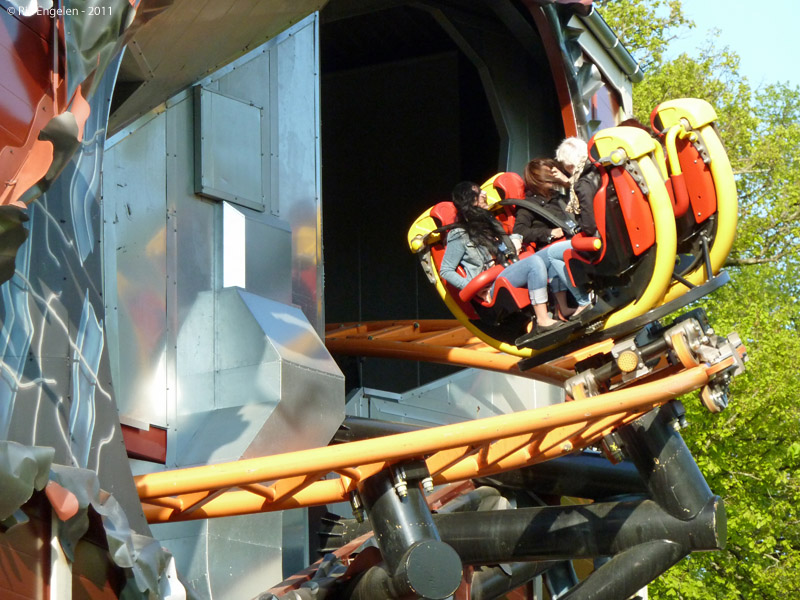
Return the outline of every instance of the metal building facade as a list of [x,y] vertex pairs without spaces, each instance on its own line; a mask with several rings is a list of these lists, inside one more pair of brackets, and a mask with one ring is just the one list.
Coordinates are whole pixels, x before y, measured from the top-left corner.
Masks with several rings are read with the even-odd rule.
[[[344,378],[322,343],[321,251],[319,138],[318,17],[313,14],[247,55],[183,91],[118,134],[108,142],[103,181],[103,231],[106,332],[121,421],[130,427],[167,429],[167,468],[219,462],[327,444],[344,416]],[[245,597],[256,594],[267,581],[280,581],[284,570],[304,567],[308,546],[304,512],[243,517],[154,528],[154,535],[174,553],[179,571],[203,597]],[[132,461],[135,474],[162,468],[143,461]]]

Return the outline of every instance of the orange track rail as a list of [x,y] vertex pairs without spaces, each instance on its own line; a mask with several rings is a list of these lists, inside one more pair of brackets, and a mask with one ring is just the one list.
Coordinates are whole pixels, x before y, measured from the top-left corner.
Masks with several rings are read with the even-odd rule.
[[573,368],[575,363],[597,353],[608,352],[614,344],[613,340],[602,342],[574,352],[549,363],[521,372],[518,367],[519,358],[501,352],[481,341],[454,319],[448,320],[386,321],[359,323],[330,324],[326,328],[326,346],[332,353],[350,355],[415,360],[497,371],[530,378],[558,385],[574,374]]
[[227,463],[141,475],[134,479],[148,521],[152,523],[180,521],[273,511],[346,501],[359,482],[396,463],[411,459],[424,459],[436,485],[459,481],[519,468],[561,456],[597,443],[602,437],[659,405],[705,385],[713,375],[734,363],[730,358],[714,365],[704,364],[670,375],[666,369],[663,376],[647,382],[597,396],[542,408],[367,440]]

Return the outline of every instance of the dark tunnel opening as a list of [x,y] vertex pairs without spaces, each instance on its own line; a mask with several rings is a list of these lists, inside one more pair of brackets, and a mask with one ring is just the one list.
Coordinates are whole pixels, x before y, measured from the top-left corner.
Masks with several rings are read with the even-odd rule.
[[[455,183],[467,179],[480,182],[508,168],[508,123],[503,122],[496,89],[494,102],[487,95],[487,78],[492,66],[464,53],[464,47],[484,40],[469,35],[490,37],[498,45],[515,42],[483,2],[465,3],[458,12],[459,25],[468,30],[464,38],[443,27],[436,12],[403,5],[381,10],[353,9],[353,4],[331,1],[321,13],[320,43],[321,71],[321,124],[323,227],[326,322],[440,318],[452,318],[408,248],[406,237],[409,226],[427,207],[448,198]],[[361,386],[399,392],[427,383],[454,371],[442,365],[371,359],[340,359],[350,389]],[[548,80],[526,66],[529,87],[535,81],[537,95],[531,95],[531,104],[555,104]],[[549,109],[539,112],[538,144],[550,143],[562,134]]]

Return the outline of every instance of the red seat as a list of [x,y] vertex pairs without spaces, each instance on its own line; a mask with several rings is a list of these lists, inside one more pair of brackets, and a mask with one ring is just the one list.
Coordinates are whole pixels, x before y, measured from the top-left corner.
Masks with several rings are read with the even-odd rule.
[[[456,222],[457,212],[454,204],[448,201],[438,203],[431,208],[430,215],[434,220],[439,228],[441,228],[451,225]],[[443,231],[440,236],[440,241],[430,247],[432,261],[438,274],[445,251],[447,233]],[[477,319],[479,318],[473,306],[468,302],[459,301],[459,303],[462,309],[470,319]],[[442,279],[442,283],[448,291],[449,295],[455,299],[459,300],[459,290],[444,280]],[[462,269],[460,274],[465,275]]]
[[[505,172],[497,176],[493,182],[493,186],[502,200],[516,200],[525,198],[525,188],[523,179],[517,173],[511,172]],[[497,218],[503,225],[506,233],[510,235],[513,231],[515,223],[515,217],[516,207],[512,205],[507,205],[502,207],[502,212],[497,214]]]
[[[717,197],[712,174],[708,162],[708,156],[702,154],[699,148],[687,137],[677,136],[674,147],[678,157],[679,169],[669,168],[670,173],[680,171],[680,175],[671,175],[668,188],[672,188],[673,205],[675,209],[676,218],[682,217],[690,206],[695,223],[701,224],[717,211]],[[659,106],[652,111],[651,122],[654,130],[663,138],[668,138],[665,131],[660,130],[662,126],[658,114]],[[669,163],[669,151],[666,158]],[[672,143],[667,139],[667,145]]]
[[525,199],[525,189],[524,182],[521,176],[514,172],[506,172],[497,176],[492,184],[498,191],[503,199]]
[[666,159],[670,177],[667,183],[676,219],[677,241],[677,252],[681,255],[693,255],[694,263],[684,260],[678,272],[683,274],[693,268],[693,264],[702,259],[703,246],[702,239],[712,240],[715,236],[716,226],[715,218],[718,208],[717,193],[709,163],[709,158],[700,138],[695,132],[690,136],[674,135],[676,129],[664,129],[659,114],[659,107],[655,107],[651,115],[651,123],[654,129],[662,138],[667,147]]
[[[611,177],[622,212],[632,251],[635,256],[641,255],[655,243],[655,226],[653,216],[648,202],[641,189],[626,170],[621,167],[611,167],[610,172]],[[602,203],[605,210],[607,203]]]
[[[563,257],[573,284],[592,287],[597,291],[609,285],[609,281],[619,284],[624,279],[623,275],[655,245],[655,224],[649,204],[641,189],[632,176],[623,166],[597,166],[601,179],[601,185],[594,198],[593,204],[595,220],[601,245],[599,250],[593,250],[596,239],[581,232],[572,239],[573,248],[568,250]],[[590,152],[593,145],[590,140]]]
[[[513,286],[504,278],[498,276],[505,268],[501,265],[496,265],[479,274],[474,278],[461,290],[442,280],[450,295],[461,307],[470,319],[478,319],[473,302],[490,309],[495,308],[517,312],[531,305],[527,288],[517,288]],[[447,201],[438,203],[431,209],[430,214],[440,227],[445,227],[456,222],[457,215],[455,205],[451,202]],[[442,232],[441,241],[431,246],[431,256],[438,273],[445,251],[447,233]],[[480,299],[475,295],[495,283],[494,292],[490,301],[486,302]],[[466,275],[460,265],[458,269],[461,274]]]
[[709,220],[717,211],[717,203],[716,190],[710,168],[694,145],[687,139],[677,139],[676,145],[680,166],[682,173],[678,177],[679,181],[673,183],[676,189],[679,184],[685,187],[685,193],[688,198],[687,209],[682,216],[676,212],[676,224],[678,236],[678,253],[695,253],[699,252],[695,238],[699,238],[702,232],[713,226]]
[[440,227],[450,225],[456,221],[457,215],[457,211],[455,205],[449,201],[448,201],[438,203],[431,209],[430,214],[439,224]]

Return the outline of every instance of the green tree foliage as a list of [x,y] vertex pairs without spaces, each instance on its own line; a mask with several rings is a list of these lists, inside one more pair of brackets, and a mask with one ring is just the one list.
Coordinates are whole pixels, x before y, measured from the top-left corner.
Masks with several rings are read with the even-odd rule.
[[650,110],[662,100],[680,97],[706,98],[717,109],[719,130],[736,174],[740,206],[738,235],[727,264],[733,282],[700,302],[708,311],[712,324],[720,333],[739,332],[751,356],[745,373],[734,380],[729,408],[714,416],[704,411],[695,397],[684,398],[692,425],[683,434],[712,490],[724,498],[728,516],[728,542],[725,551],[690,556],[650,586],[652,599],[777,599],[800,598],[800,368],[800,203],[800,89],[779,82],[756,90],[739,72],[739,56],[729,48],[718,48],[712,39],[694,55],[685,54],[668,61],[664,58],[670,42],[692,25],[683,15],[681,0],[596,0],[601,13],[647,70],[645,80],[633,88],[636,117],[648,123]]
[[595,4],[605,19],[631,52],[641,68],[648,70],[655,65],[660,65],[663,61],[664,54],[670,42],[675,40],[687,29],[693,28],[694,24],[684,15],[681,0],[636,0],[632,1],[622,0],[595,0]]

